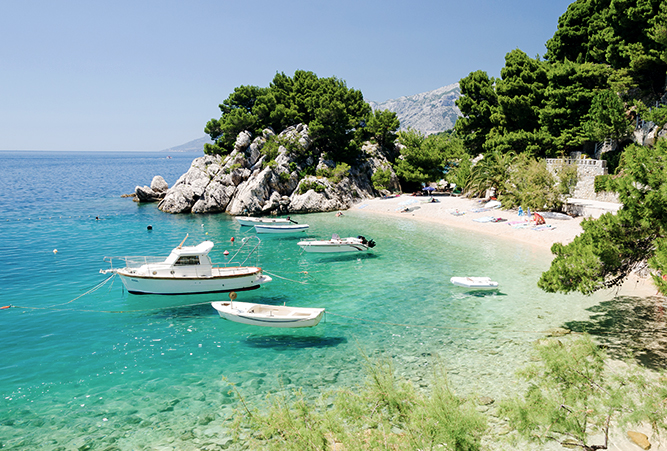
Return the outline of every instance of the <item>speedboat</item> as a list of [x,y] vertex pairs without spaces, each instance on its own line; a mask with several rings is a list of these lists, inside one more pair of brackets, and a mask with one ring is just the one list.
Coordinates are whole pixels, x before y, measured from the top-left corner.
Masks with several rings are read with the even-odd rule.
[[304,232],[310,227],[306,224],[294,224],[282,225],[274,224],[276,225],[264,224],[257,224],[254,226],[256,233],[267,234],[286,234]]
[[323,317],[325,310],[324,308],[308,308],[280,306],[242,302],[235,302],[235,293],[230,293],[230,301],[215,302],[211,303],[212,307],[216,309],[221,317],[231,321],[246,324],[265,327],[288,328],[297,328],[312,327],[317,325]]
[[283,225],[288,225],[296,223],[289,218],[275,218],[253,217],[235,217],[236,221],[242,226],[249,226],[251,227],[258,224]]
[[499,284],[488,277],[452,277],[449,281],[456,286],[475,289],[497,289]]
[[366,240],[364,236],[341,238],[336,234],[334,234],[330,240],[305,240],[297,243],[305,252],[318,253],[341,253],[367,251],[368,249],[372,248],[377,244],[372,240]]
[[[259,239],[254,237],[258,242],[239,266],[214,266],[208,254],[215,244],[210,241],[205,241],[195,246],[183,246],[185,238],[178,247],[173,249],[168,257],[104,257],[113,265],[110,269],[100,270],[101,273],[114,273],[118,275],[128,292],[136,294],[190,294],[254,290],[273,279],[264,274],[259,266],[241,266],[259,246]],[[126,267],[121,268],[113,268],[114,259],[125,260]],[[250,237],[243,238],[243,245],[231,259],[230,263],[238,256]]]

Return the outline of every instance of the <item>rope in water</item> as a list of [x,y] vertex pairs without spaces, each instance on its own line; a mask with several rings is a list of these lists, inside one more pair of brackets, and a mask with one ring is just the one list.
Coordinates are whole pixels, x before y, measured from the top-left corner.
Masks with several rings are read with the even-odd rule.
[[6,306],[1,307],[0,309],[14,308],[18,308],[38,310],[67,310],[65,309],[54,309],[54,307],[58,307],[63,305],[67,305],[77,300],[86,295],[94,292],[101,288],[110,280],[116,275],[113,274],[103,281],[99,283],[89,290],[85,292],[71,300],[66,302],[46,307],[25,307],[27,306],[20,307],[12,305]]
[[[303,285],[308,284],[308,282],[302,281],[298,281],[284,277],[278,275],[267,271],[263,270],[263,272],[272,276],[285,280],[296,283],[303,284]],[[305,271],[302,273],[306,275],[309,273]]]

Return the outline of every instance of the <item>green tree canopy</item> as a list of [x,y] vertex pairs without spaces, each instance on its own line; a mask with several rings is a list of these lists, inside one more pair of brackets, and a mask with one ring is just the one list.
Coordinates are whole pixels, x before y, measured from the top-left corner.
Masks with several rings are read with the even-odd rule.
[[461,140],[455,136],[444,134],[426,136],[417,130],[411,129],[398,133],[398,142],[403,145],[400,157],[396,160],[395,170],[398,176],[403,180],[410,183],[423,183],[437,181],[443,178],[445,167],[462,158],[468,158]]
[[598,92],[609,88],[608,80],[611,70],[608,66],[598,64],[565,62],[561,64],[554,65],[549,72],[549,85],[545,92],[545,102],[540,114],[540,120],[544,129],[554,138],[554,146],[561,151],[567,152],[575,148],[579,148],[589,140],[583,128],[584,119],[591,108],[593,99]]
[[[620,201],[624,206],[615,214],[607,213],[596,219],[587,219],[582,222],[583,233],[577,236],[574,241],[566,245],[556,243],[550,248],[555,257],[549,270],[542,274],[537,286],[548,292],[567,292],[578,291],[586,294],[621,284],[633,269],[647,261],[651,267],[659,273],[667,273],[667,155],[667,140],[661,138],[654,148],[632,145],[624,151],[621,169],[622,176],[616,180]],[[667,282],[654,275],[653,280],[662,293],[667,293]]]
[[245,130],[257,133],[268,126],[278,133],[287,127],[305,122],[309,127],[314,147],[328,154],[330,158],[339,161],[353,160],[359,149],[359,141],[366,133],[363,128],[371,112],[370,106],[365,102],[360,91],[348,88],[345,82],[334,77],[326,78],[318,78],[314,73],[306,71],[296,71],[293,77],[289,77],[282,73],[276,75],[268,88],[249,86],[238,87],[220,106],[222,116],[218,119],[210,119],[204,130],[214,140],[214,144],[205,146],[205,153],[224,154],[232,151],[237,134]]
[[559,19],[558,28],[555,34],[546,44],[548,50],[544,58],[553,63],[568,61],[582,63],[605,64],[620,72],[620,76],[627,75],[628,84],[624,88],[629,89],[637,87],[650,94],[661,92],[664,86],[667,63],[664,58],[667,42],[665,35],[665,24],[667,24],[667,10],[663,0],[576,0]]
[[589,112],[587,121],[583,124],[584,131],[588,138],[595,141],[602,141],[608,138],[618,140],[628,135],[633,129],[631,122],[625,113],[625,108],[619,96],[609,90],[601,91],[593,98]]
[[463,116],[457,119],[455,126],[456,133],[461,137],[470,153],[478,153],[482,151],[482,147],[493,127],[492,116],[498,112],[498,99],[494,87],[495,80],[491,78],[483,71],[475,71],[460,80],[461,97],[455,101]]
[[508,131],[525,130],[532,131],[540,129],[539,114],[543,102],[548,81],[546,66],[542,62],[531,58],[521,50],[515,49],[505,56],[505,65],[501,71],[501,79],[496,82],[496,91],[498,102],[502,112],[502,127]]
[[505,65],[501,71],[501,79],[497,80],[495,88],[499,107],[491,118],[494,127],[488,135],[483,147],[486,152],[498,151],[503,152],[527,152],[534,155],[543,156],[549,152],[551,139],[549,135],[540,130],[539,113],[543,105],[546,87],[548,82],[547,71],[544,63],[536,59],[532,59],[519,49],[515,49],[505,56]]
[[398,118],[395,112],[387,110],[374,110],[369,116],[366,126],[366,130],[370,137],[376,140],[379,145],[383,147],[393,145],[397,137],[396,133],[400,125]]

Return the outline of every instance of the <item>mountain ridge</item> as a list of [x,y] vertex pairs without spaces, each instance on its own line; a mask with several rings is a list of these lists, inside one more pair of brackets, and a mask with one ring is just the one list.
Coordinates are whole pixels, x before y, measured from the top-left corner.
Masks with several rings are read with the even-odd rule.
[[461,116],[460,111],[454,102],[461,96],[459,83],[454,83],[434,90],[388,100],[380,103],[372,101],[367,101],[374,110],[387,110],[395,112],[400,122],[400,130],[406,130],[410,128],[420,131],[427,135],[441,132],[453,128],[457,118]]

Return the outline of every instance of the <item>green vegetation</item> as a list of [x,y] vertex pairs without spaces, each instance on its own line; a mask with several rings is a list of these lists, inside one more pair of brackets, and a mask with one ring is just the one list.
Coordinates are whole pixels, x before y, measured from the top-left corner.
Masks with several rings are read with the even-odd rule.
[[[250,449],[317,451],[333,449],[358,450],[427,450],[446,449],[460,451],[481,450],[483,438],[497,443],[503,441],[514,449],[521,449],[525,441],[542,443],[555,441],[566,447],[585,450],[608,449],[610,426],[648,424],[658,433],[667,430],[667,387],[663,376],[648,373],[632,365],[609,366],[607,354],[586,335],[541,339],[536,343],[534,362],[517,372],[528,384],[524,393],[500,400],[493,416],[508,420],[513,432],[505,436],[496,436],[494,430],[487,427],[485,416],[477,410],[478,405],[476,397],[462,399],[453,392],[444,373],[436,365],[427,392],[417,391],[409,381],[397,378],[390,359],[369,360],[365,355],[367,377],[363,385],[323,393],[319,399],[307,400],[301,392],[268,395],[268,405],[262,409],[250,407],[235,387],[231,390],[241,399],[232,426],[239,438],[241,431],[247,438]],[[599,443],[591,443],[591,437],[600,436]]]
[[624,152],[619,174],[613,181],[623,207],[615,214],[607,213],[597,219],[587,219],[582,222],[583,233],[579,235],[569,245],[554,244],[551,250],[555,257],[549,270],[542,274],[537,286],[548,292],[566,292],[577,291],[588,294],[601,289],[620,285],[633,270],[648,260],[649,266],[657,273],[652,277],[660,292],[667,293],[667,281],[662,280],[657,274],[667,274],[667,219],[667,140],[661,139],[653,148],[636,145],[629,146]]
[[324,192],[327,188],[325,186],[315,181],[302,181],[299,186],[299,194],[304,194],[311,189],[318,193]]
[[[482,71],[473,72],[460,81],[462,96],[457,103],[464,117],[456,122],[456,131],[463,137],[468,151],[472,154],[491,151],[527,153],[540,157],[552,157],[604,139],[621,139],[628,135],[630,122],[624,111],[633,100],[655,101],[663,94],[667,66],[667,7],[661,0],[576,0],[559,20],[558,30],[548,42],[544,61],[533,59],[518,49],[508,52],[500,79],[491,78]],[[656,108],[656,116],[665,113]]]
[[[344,81],[333,77],[320,79],[312,72],[296,71],[292,78],[282,73],[276,74],[269,87],[243,86],[235,88],[234,92],[219,106],[222,113],[220,119],[212,119],[206,124],[205,131],[215,143],[204,146],[207,154],[227,154],[232,151],[238,133],[245,130],[257,135],[268,126],[278,133],[290,126],[302,123],[307,124],[314,151],[326,153],[331,160],[352,163],[357,156],[362,142],[371,138],[383,145],[393,144],[398,123],[395,112],[372,112],[370,107],[363,99],[362,92],[347,87]],[[300,146],[286,147],[292,152],[300,152]]]
[[564,196],[570,195],[576,185],[577,171],[576,166],[566,165],[555,168],[555,175],[549,171],[544,160],[535,158],[529,154],[503,153],[496,150],[488,154],[476,164],[470,168],[470,174],[464,186],[467,192],[472,195],[483,196],[487,190],[493,189],[498,200],[502,202],[505,208],[516,208],[520,206],[536,210],[557,210],[561,208]]
[[377,170],[372,176],[371,180],[375,189],[378,190],[384,190],[388,188],[390,184],[391,180],[391,169],[386,167]]
[[400,158],[396,161],[395,168],[397,175],[406,182],[415,184],[444,179],[444,168],[457,162],[463,158],[469,158],[460,139],[454,135],[443,134],[426,136],[417,130],[410,129],[398,133],[398,141],[402,146]]
[[[637,424],[645,422],[653,426],[656,431],[666,429],[667,406],[664,401],[667,390],[663,383],[649,380],[638,373],[627,370],[623,373],[614,373],[605,365],[606,355],[588,336],[563,342],[559,340],[541,340],[536,347],[539,361],[521,371],[519,375],[531,384],[523,396],[501,402],[501,414],[508,417],[511,425],[522,437],[538,442],[556,441],[565,447],[586,450],[607,449],[609,429],[611,422]],[[603,434],[603,443],[589,444],[590,436],[597,434]]]
[[316,170],[316,177],[327,178],[334,184],[337,184],[349,175],[351,167],[346,163],[339,163],[333,169],[327,168],[321,168]]
[[520,207],[529,208],[535,211],[540,210],[557,211],[561,209],[563,203],[563,199],[571,195],[574,190],[577,179],[577,169],[575,165],[561,165],[554,168],[555,174],[549,171],[544,160],[535,158],[525,154],[518,154],[512,164],[505,193],[498,197],[506,208]]
[[249,426],[254,432],[253,448],[300,451],[333,449],[335,445],[347,450],[384,450],[415,449],[430,450],[442,448],[459,451],[472,451],[480,449],[480,440],[486,428],[485,420],[475,409],[474,405],[457,397],[453,392],[442,373],[434,373],[429,395],[418,393],[408,381],[396,379],[391,361],[385,360],[367,364],[368,377],[364,386],[325,394],[319,402],[307,402],[300,393],[296,393],[297,400],[290,404],[284,396],[270,396],[268,413],[246,410],[244,415],[238,418],[237,426]]

